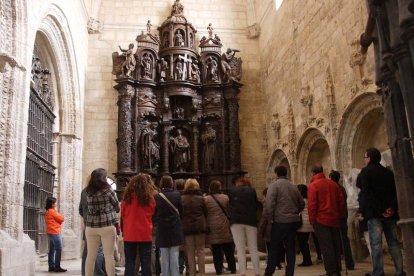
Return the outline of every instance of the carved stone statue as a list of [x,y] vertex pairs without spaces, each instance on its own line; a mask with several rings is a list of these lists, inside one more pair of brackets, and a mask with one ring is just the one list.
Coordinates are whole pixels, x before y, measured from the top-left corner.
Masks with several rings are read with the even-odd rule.
[[183,35],[182,36],[181,31],[178,30],[175,34],[174,41],[174,46],[180,46],[180,47],[184,46],[184,42]]
[[180,0],[176,0],[172,7],[172,11],[171,14],[173,16],[183,16],[184,7],[180,2]]
[[169,45],[169,40],[170,42],[169,38],[169,34],[168,32],[164,32],[163,35],[163,45],[164,47],[168,47]]
[[176,107],[174,111],[174,118],[179,119],[184,119],[184,109],[181,107]]
[[160,147],[157,141],[157,133],[156,129],[159,123],[155,122],[149,123],[147,122],[148,125],[144,128],[141,137],[141,147],[143,159],[143,165],[145,169],[157,169],[160,158]]
[[132,77],[132,73],[135,69],[136,64],[136,60],[133,52],[134,44],[130,42],[129,47],[127,50],[121,48],[121,46],[119,46],[120,51],[121,49],[122,54],[125,58],[125,59],[122,65],[122,75]]
[[146,28],[147,26],[147,33],[150,33],[151,31],[151,29],[152,25],[150,20],[148,20],[147,23]]
[[173,167],[175,171],[183,172],[187,170],[191,158],[190,151],[190,145],[186,137],[182,135],[182,130],[178,129],[177,133],[179,134],[174,138],[172,138],[170,145],[171,150],[173,158]]
[[191,66],[191,78],[193,81],[200,82],[200,72],[199,68],[197,64],[197,62],[193,62]]
[[204,132],[202,133],[201,138],[203,145],[203,152],[204,168],[206,171],[210,171],[214,169],[215,150],[216,140],[216,132],[213,128],[209,123],[206,123],[206,128]]
[[208,78],[207,76],[208,80],[217,81],[218,81],[218,66],[217,62],[214,58],[210,56],[207,60]]
[[175,74],[175,80],[182,80],[184,75],[183,74],[183,66],[182,62],[177,61],[179,62],[176,63]]
[[152,79],[152,61],[148,53],[146,54],[144,54],[144,55],[141,62],[141,68],[142,68],[141,72],[141,76],[146,79]]
[[33,57],[32,60],[31,77],[34,83],[37,90],[40,91],[42,85],[41,82],[41,75],[42,69],[40,59],[37,57]]
[[234,57],[237,51],[238,53],[239,51],[240,50],[232,49],[228,48],[226,52],[222,54],[221,63],[222,70],[226,80],[230,80],[232,78],[231,73],[231,69],[230,63]]
[[214,37],[213,36],[213,30],[214,30],[212,26],[212,22],[211,24],[210,22],[207,28],[209,35],[210,38]]
[[168,63],[168,62],[163,59],[165,58],[161,58],[160,65],[160,81],[163,82],[165,81],[167,77]]

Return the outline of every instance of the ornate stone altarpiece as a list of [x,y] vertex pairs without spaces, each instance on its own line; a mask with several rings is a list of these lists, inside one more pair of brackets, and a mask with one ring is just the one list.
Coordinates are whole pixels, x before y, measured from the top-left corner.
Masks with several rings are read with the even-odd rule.
[[242,85],[240,81],[242,73],[242,59],[236,56],[238,50],[231,49],[221,52],[222,44],[219,36],[213,33],[213,28],[211,24],[207,27],[208,37],[202,36],[198,48],[196,44],[196,30],[183,14],[184,6],[176,0],[172,8],[171,14],[158,29],[158,35],[151,32],[151,22],[147,22],[147,30],[136,37],[137,47],[132,42],[126,50],[120,47],[121,53],[113,52],[113,74],[117,76],[115,88],[118,92],[118,137],[117,141],[118,161],[118,170],[116,174],[119,191],[123,190],[131,176],[141,172],[149,173],[157,180],[164,174],[171,174],[174,179],[194,177],[199,179],[203,189],[207,189],[208,182],[213,179],[221,179],[225,189],[230,188],[233,177],[245,174],[241,169],[238,112],[238,94]]

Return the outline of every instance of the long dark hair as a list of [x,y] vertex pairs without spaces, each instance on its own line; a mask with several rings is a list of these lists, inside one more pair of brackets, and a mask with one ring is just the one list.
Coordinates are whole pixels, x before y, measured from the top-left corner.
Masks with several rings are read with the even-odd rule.
[[46,200],[45,209],[47,210],[53,208],[53,204],[56,203],[57,199],[54,197],[48,197]]
[[132,195],[135,194],[138,200],[138,204],[142,206],[149,206],[151,202],[151,199],[154,195],[155,191],[154,187],[155,187],[153,183],[150,175],[145,173],[139,173],[139,174],[131,178],[124,192],[123,197],[124,201],[130,204],[132,200]]
[[89,194],[94,194],[99,191],[105,189],[110,189],[111,187],[107,182],[107,172],[104,168],[99,168],[92,171],[89,182],[86,188],[86,192]]

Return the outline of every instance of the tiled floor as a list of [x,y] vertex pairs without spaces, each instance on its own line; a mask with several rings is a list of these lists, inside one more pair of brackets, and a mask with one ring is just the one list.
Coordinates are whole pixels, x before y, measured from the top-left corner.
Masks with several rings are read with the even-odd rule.
[[[57,275],[81,275],[81,271],[80,269],[81,263],[80,259],[76,260],[64,261],[62,263],[62,267],[69,270],[65,273],[51,273],[47,272],[47,262],[43,259],[36,268],[36,275],[48,276]],[[324,274],[324,269],[322,264],[306,267],[295,267],[295,275],[300,276],[318,276]],[[363,276],[367,272],[371,271],[371,263],[367,261],[356,263],[356,270],[352,271],[348,271],[348,276]],[[213,264],[207,264],[206,269],[207,275],[215,275]],[[391,275],[393,274],[393,268],[391,264],[386,264],[385,268],[386,274]],[[252,269],[251,264],[249,261],[247,275],[254,275]],[[280,276],[284,275],[284,270],[280,271],[276,271],[275,276]],[[265,263],[261,261],[261,271],[263,272],[265,267]],[[121,273],[118,273],[119,276],[123,275],[123,268],[121,268]]]

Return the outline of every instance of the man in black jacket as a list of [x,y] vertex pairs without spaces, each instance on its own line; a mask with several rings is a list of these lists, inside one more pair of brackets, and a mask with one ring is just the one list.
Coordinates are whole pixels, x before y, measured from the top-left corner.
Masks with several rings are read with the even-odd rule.
[[373,271],[372,276],[384,276],[383,264],[382,243],[382,233],[384,233],[386,238],[390,253],[394,262],[397,276],[406,275],[403,271],[403,262],[400,244],[397,238],[396,229],[396,223],[398,219],[398,207],[394,177],[393,173],[388,169],[384,167],[380,164],[381,158],[381,154],[377,148],[370,148],[365,151],[364,160],[365,166],[361,171],[357,179],[357,187],[361,189],[361,193],[363,193],[365,198],[365,206],[360,206],[360,210],[364,217],[368,222],[368,229],[372,255],[373,267]]

